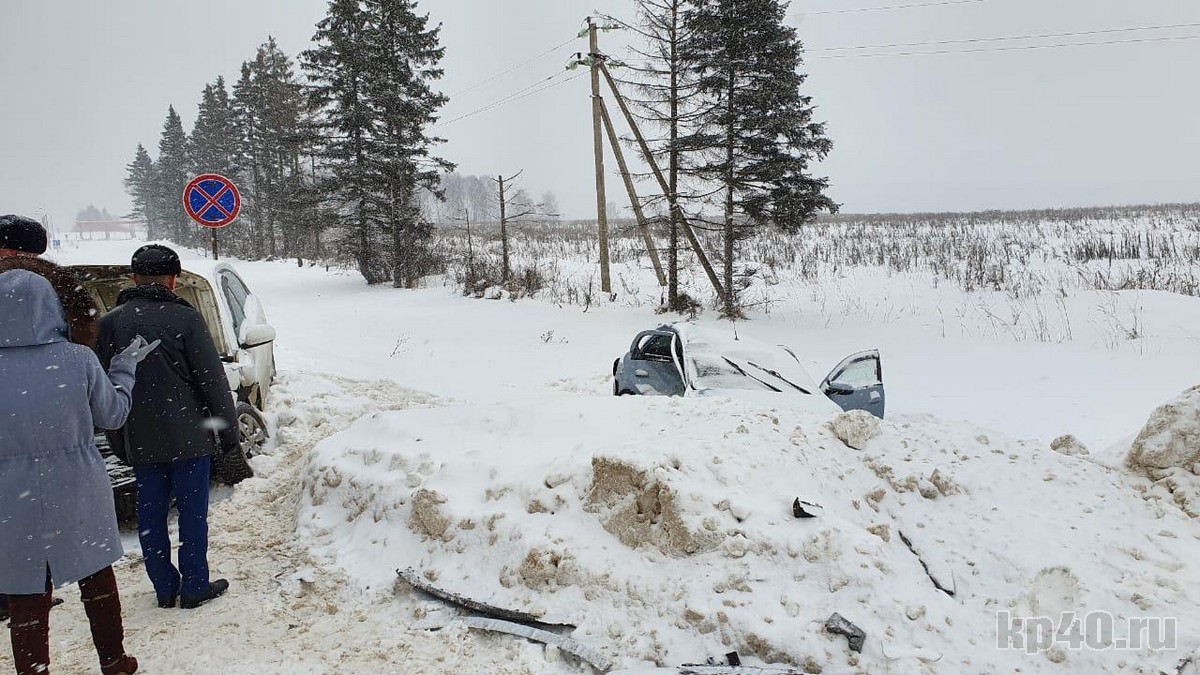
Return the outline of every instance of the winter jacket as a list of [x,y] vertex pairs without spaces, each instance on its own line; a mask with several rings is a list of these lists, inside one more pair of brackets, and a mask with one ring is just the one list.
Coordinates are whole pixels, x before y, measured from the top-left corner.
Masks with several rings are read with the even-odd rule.
[[110,565],[122,556],[111,488],[104,461],[94,443],[94,425],[113,429],[123,424],[130,408],[136,364],[129,356],[114,355],[107,375],[91,350],[67,341],[68,327],[51,281],[26,270],[0,272],[0,522],[0,594],[35,594],[45,592],[48,566],[56,585],[71,584]]
[[49,280],[53,287],[63,308],[69,328],[69,341],[95,349],[100,312],[94,300],[84,287],[80,278],[77,274],[52,262],[41,258],[25,256],[0,257],[0,273],[18,269],[30,271]]
[[97,350],[102,363],[106,364],[139,334],[149,341],[162,340],[161,344],[140,365],[140,385],[134,393],[132,409],[124,427],[108,436],[114,452],[132,465],[173,462],[222,453],[237,448],[239,444],[234,401],[222,362],[201,315],[167,288],[157,285],[143,285],[122,290],[113,310],[101,318]]

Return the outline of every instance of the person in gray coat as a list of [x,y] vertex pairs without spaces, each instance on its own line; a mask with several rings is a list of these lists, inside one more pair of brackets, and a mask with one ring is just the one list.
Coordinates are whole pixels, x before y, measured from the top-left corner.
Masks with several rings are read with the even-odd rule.
[[103,674],[135,673],[138,661],[124,652],[120,599],[111,564],[122,556],[111,489],[103,459],[94,443],[93,425],[110,428],[120,427],[130,408],[137,363],[156,346],[136,338],[112,363],[106,374],[92,351],[69,341],[66,317],[50,281],[30,271],[16,270],[0,273],[0,387],[0,501],[0,592],[9,595],[11,645],[18,675],[49,673],[49,576],[57,587],[78,582]]

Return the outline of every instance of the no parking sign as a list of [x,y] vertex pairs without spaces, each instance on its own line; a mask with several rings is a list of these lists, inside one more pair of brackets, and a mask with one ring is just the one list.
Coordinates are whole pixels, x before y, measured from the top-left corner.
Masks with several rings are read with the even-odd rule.
[[186,187],[183,194],[183,204],[188,216],[201,226],[210,229],[213,260],[218,259],[218,249],[217,230],[227,226],[237,218],[241,207],[241,199],[239,191],[231,180],[218,174],[203,174],[193,179]]
[[227,226],[237,218],[241,207],[240,193],[232,181],[218,174],[204,174],[193,179],[185,188],[183,200],[186,212],[195,222],[204,227],[218,229]]

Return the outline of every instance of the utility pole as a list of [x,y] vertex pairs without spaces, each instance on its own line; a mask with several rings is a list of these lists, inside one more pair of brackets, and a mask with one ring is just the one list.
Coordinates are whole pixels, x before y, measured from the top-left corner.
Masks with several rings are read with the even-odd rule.
[[644,212],[634,184],[626,163],[619,138],[616,132],[606,106],[601,100],[601,109],[604,125],[626,189],[637,223],[659,283],[661,288],[667,286],[667,282],[653,237],[646,220]]
[[[500,224],[500,232],[502,243],[502,281],[508,281],[511,275],[507,226],[506,203],[506,180],[502,174],[497,177],[499,200]],[[514,179],[521,174],[518,173],[509,181]]]
[[468,252],[467,253],[467,272],[469,283],[474,283],[475,279],[475,275],[473,245],[473,239],[471,227],[470,209],[463,207],[463,218],[454,217],[449,220],[458,222],[465,222],[465,229],[467,237]]
[[718,297],[722,302],[726,302],[726,292],[716,272],[700,244],[690,223],[684,216],[676,195],[671,189],[624,99],[603,62],[599,62],[596,67],[601,71],[637,141],[642,153],[668,200],[673,213],[681,225],[684,233],[710,281]]
[[607,294],[611,293],[611,281],[609,265],[609,250],[603,154],[602,119],[602,101],[600,93],[600,70],[601,58],[598,45],[597,27],[593,18],[588,16],[589,48],[589,56],[591,75],[593,128],[598,225],[600,253],[601,285],[602,291]]

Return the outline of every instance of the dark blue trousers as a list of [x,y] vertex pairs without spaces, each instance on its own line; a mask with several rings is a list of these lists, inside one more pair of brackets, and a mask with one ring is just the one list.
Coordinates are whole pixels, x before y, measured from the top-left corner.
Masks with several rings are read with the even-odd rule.
[[[139,536],[147,573],[160,599],[201,596],[210,589],[209,570],[207,561],[209,489],[211,457],[165,463],[134,465],[134,470],[138,488],[137,509]],[[168,515],[172,496],[177,506],[180,544],[177,569],[172,563],[172,547],[168,531]]]

